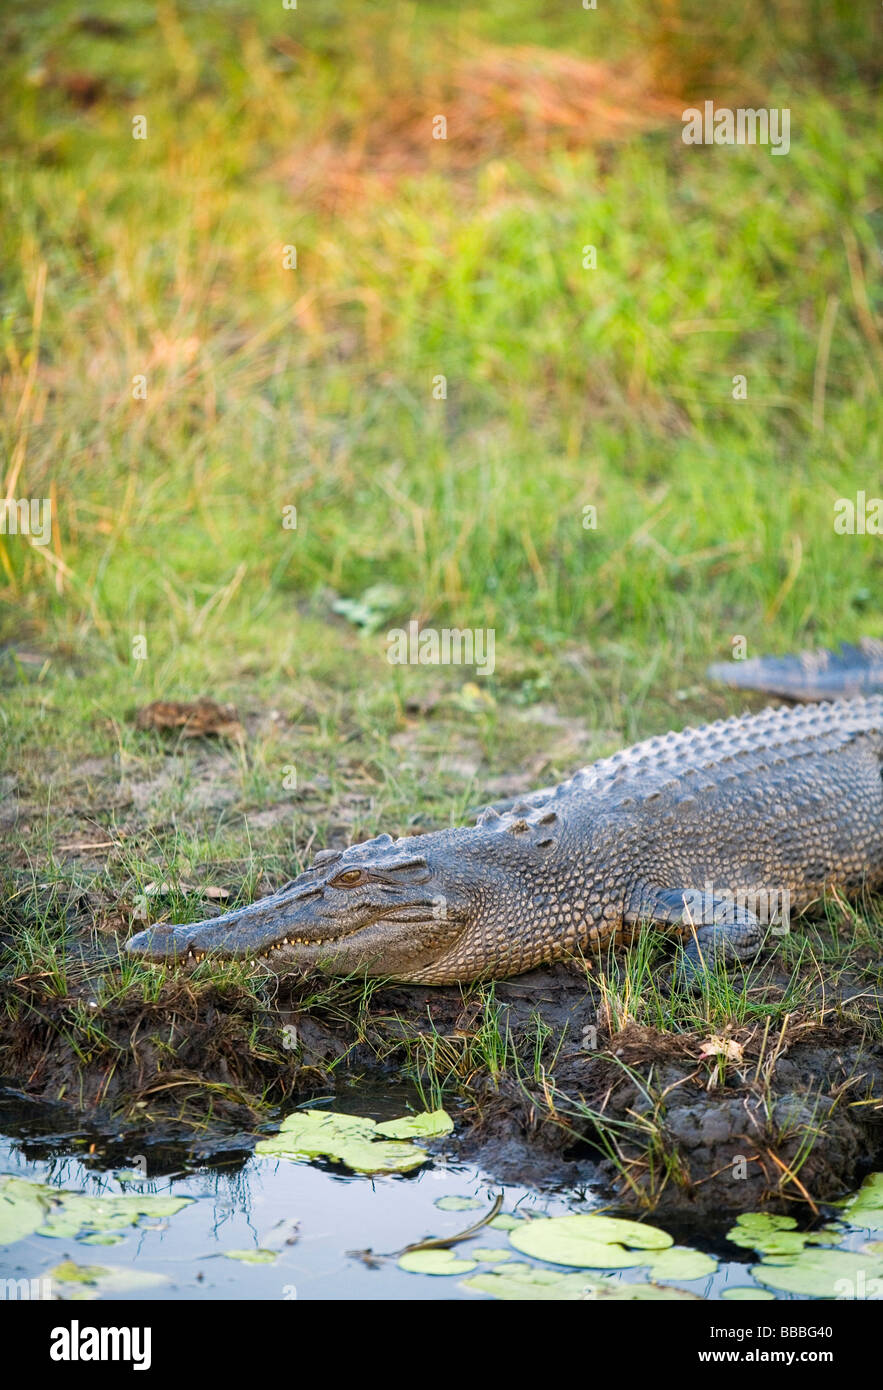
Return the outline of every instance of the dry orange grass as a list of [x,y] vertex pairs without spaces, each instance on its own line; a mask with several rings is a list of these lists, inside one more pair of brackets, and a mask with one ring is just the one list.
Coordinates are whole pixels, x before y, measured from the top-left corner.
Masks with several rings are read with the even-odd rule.
[[[493,158],[515,157],[528,167],[554,148],[590,148],[662,126],[680,117],[684,102],[656,92],[643,68],[588,60],[543,47],[526,45],[508,48],[489,46],[457,63],[435,87],[411,90],[364,116],[354,128],[342,125],[327,138],[299,150],[292,173],[297,192],[322,205],[377,195],[378,189],[393,187],[399,179],[432,171],[455,175],[468,174]],[[433,121],[440,115],[446,119],[446,138],[433,138]]]

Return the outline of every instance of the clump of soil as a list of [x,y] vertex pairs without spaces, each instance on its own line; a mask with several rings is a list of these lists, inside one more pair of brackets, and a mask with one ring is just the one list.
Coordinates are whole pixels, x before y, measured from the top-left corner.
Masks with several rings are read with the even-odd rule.
[[579,1183],[603,1187],[621,1207],[696,1215],[831,1200],[856,1187],[883,1147],[883,1047],[867,1038],[860,1017],[831,1024],[796,1016],[770,1030],[756,1020],[715,1039],[700,1031],[669,1033],[631,1023],[612,1029],[598,983],[576,966],[558,966],[484,988],[389,987],[365,991],[359,983],[312,978],[169,976],[149,1001],[141,990],[107,992],[99,1005],[94,973],[119,967],[86,958],[76,994],[58,998],[43,971],[4,982],[0,1071],[23,1097],[68,1103],[98,1126],[153,1122],[198,1135],[202,1155],[241,1139],[288,1105],[366,1076],[447,1078],[446,1099],[459,1105],[455,1147],[496,1179],[536,1186]]

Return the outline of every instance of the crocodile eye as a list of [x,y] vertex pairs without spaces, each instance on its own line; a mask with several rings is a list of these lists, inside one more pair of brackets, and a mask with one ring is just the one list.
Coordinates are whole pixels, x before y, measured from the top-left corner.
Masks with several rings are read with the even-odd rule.
[[359,885],[366,881],[368,876],[363,869],[357,868],[352,868],[341,872],[330,881],[330,886],[347,888]]

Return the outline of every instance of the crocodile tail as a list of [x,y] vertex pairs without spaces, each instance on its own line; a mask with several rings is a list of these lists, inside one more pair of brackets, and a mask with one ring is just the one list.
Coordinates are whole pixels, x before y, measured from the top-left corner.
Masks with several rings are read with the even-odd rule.
[[732,688],[752,690],[794,701],[822,701],[883,693],[883,639],[862,638],[858,645],[842,644],[838,650],[819,650],[781,657],[760,657],[749,660],[714,663],[707,668],[707,676]]

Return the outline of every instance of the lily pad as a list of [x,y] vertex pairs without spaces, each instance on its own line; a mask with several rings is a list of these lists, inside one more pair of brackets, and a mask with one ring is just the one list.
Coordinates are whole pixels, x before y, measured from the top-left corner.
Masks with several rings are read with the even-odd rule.
[[426,1151],[409,1142],[377,1139],[378,1127],[374,1121],[362,1117],[315,1110],[297,1111],[285,1119],[278,1133],[259,1142],[254,1150],[257,1154],[300,1161],[323,1157],[343,1163],[354,1171],[365,1173],[398,1172],[409,1171],[423,1164],[428,1158]]
[[100,1279],[110,1273],[107,1268],[99,1266],[81,1266],[72,1261],[64,1261],[51,1271],[51,1277],[61,1283],[72,1283],[97,1284]]
[[43,1224],[49,1211],[49,1202],[42,1194],[41,1186],[24,1180],[11,1177],[0,1180],[0,1245],[12,1244],[29,1236]]
[[533,1220],[510,1232],[510,1242],[522,1253],[556,1264],[586,1268],[615,1269],[639,1266],[651,1263],[644,1252],[664,1250],[673,1245],[672,1237],[659,1228],[628,1220],[587,1214]]
[[852,1225],[867,1227],[876,1230],[883,1230],[883,1173],[873,1173],[866,1178],[858,1192],[846,1201],[843,1208],[844,1218]]
[[657,1280],[679,1280],[688,1281],[707,1277],[715,1273],[718,1267],[717,1261],[705,1253],[685,1247],[674,1246],[654,1254],[648,1261],[651,1278]]
[[454,1127],[453,1121],[446,1111],[440,1109],[432,1112],[424,1112],[377,1124],[376,1133],[384,1138],[397,1139],[437,1137],[453,1131]]
[[469,1253],[475,1260],[488,1263],[497,1263],[505,1261],[510,1261],[512,1258],[512,1252],[502,1247],[476,1247],[470,1249]]
[[427,1161],[429,1156],[426,1151],[414,1145],[397,1141],[390,1140],[370,1143],[354,1143],[346,1148],[340,1155],[340,1159],[352,1170],[366,1174],[404,1172],[413,1170]]
[[[464,1197],[451,1195],[437,1198],[434,1204],[439,1210],[456,1212],[480,1209],[483,1204],[480,1199],[473,1197]],[[491,1221],[491,1225],[496,1224]]]
[[521,1264],[514,1264],[500,1271],[482,1273],[464,1281],[464,1286],[505,1301],[658,1301],[695,1300],[697,1295],[679,1289],[651,1284],[627,1284],[618,1280],[595,1278],[586,1274],[566,1274]]
[[854,1252],[814,1246],[806,1248],[798,1254],[785,1258],[770,1259],[751,1267],[750,1273],[760,1284],[780,1291],[805,1295],[814,1298],[843,1298],[856,1297],[858,1288],[868,1290],[878,1284],[882,1293],[883,1258]]
[[760,1255],[789,1257],[798,1255],[810,1245],[834,1245],[843,1236],[842,1228],[829,1224],[815,1232],[800,1232],[795,1229],[797,1223],[793,1218],[764,1213],[743,1213],[737,1220],[736,1225],[726,1234],[729,1240],[740,1247],[756,1250]]
[[233,1250],[222,1252],[226,1258],[238,1260],[245,1263],[260,1264],[274,1263],[277,1258],[277,1252],[261,1248],[251,1248],[249,1249]]
[[137,1224],[142,1217],[165,1218],[175,1214],[194,1200],[188,1197],[170,1197],[135,1193],[115,1196],[91,1197],[23,1179],[10,1178],[0,1182],[0,1245],[36,1231],[42,1237],[71,1240],[80,1238],[94,1244],[112,1242],[96,1238]]
[[40,1235],[62,1238],[73,1238],[80,1232],[90,1233],[116,1231],[123,1227],[136,1225],[142,1217],[163,1218],[171,1216],[192,1203],[193,1199],[185,1197],[176,1198],[146,1195],[135,1193],[120,1196],[92,1197],[61,1192],[56,1194],[61,1202],[59,1213],[50,1219],[40,1231]]
[[452,1251],[445,1249],[430,1249],[409,1252],[402,1255],[397,1262],[399,1268],[411,1273],[444,1276],[467,1273],[477,1268],[476,1260],[458,1258]]
[[518,1228],[524,1225],[524,1219],[516,1217],[507,1213],[500,1213],[487,1224],[491,1228],[506,1231],[510,1231]]
[[94,1298],[106,1295],[113,1297],[123,1293],[136,1292],[146,1294],[148,1290],[154,1289],[169,1282],[165,1275],[119,1266],[84,1266],[66,1260],[51,1270],[48,1275],[63,1297],[80,1298]]
[[723,1290],[720,1295],[721,1299],[727,1301],[775,1301],[775,1295],[768,1290],[752,1286],[732,1286]]

